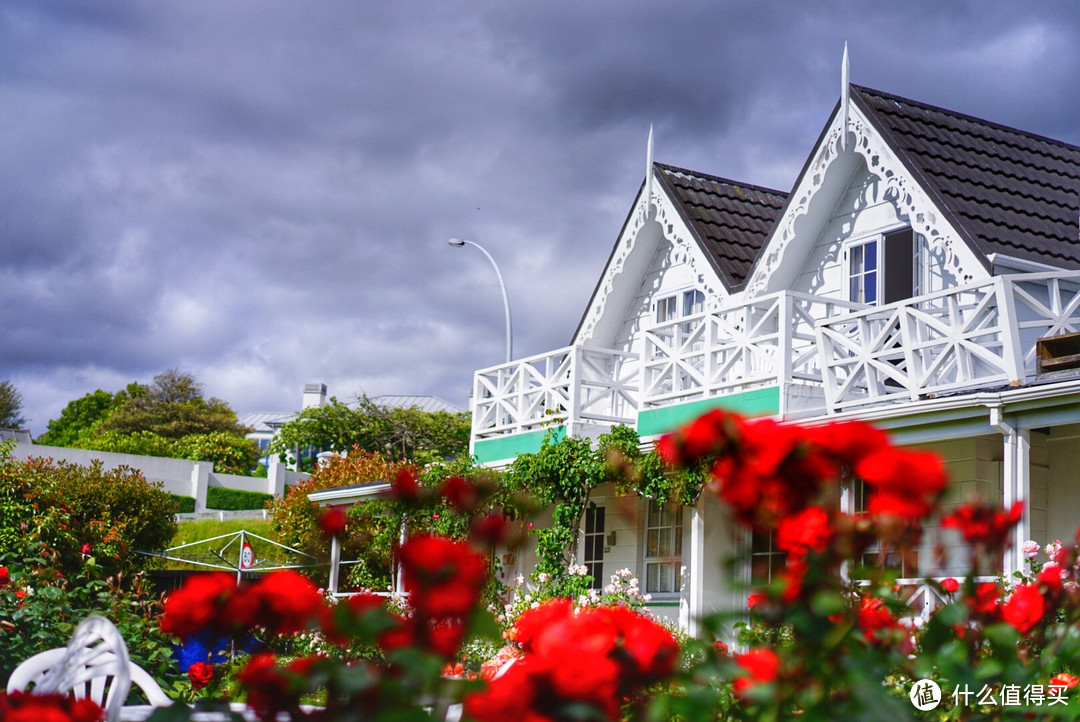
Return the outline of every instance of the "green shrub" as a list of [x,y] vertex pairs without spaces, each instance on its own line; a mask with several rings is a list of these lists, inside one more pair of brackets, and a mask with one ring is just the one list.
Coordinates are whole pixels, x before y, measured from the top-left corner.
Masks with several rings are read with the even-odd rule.
[[44,459],[14,460],[0,447],[0,549],[18,558],[36,557],[45,552],[56,557],[56,568],[68,575],[82,568],[87,551],[97,557],[99,565],[108,572],[132,572],[145,567],[150,558],[134,552],[164,550],[175,532],[175,501],[157,484],[148,483],[140,472],[124,467],[106,471],[99,461],[87,466]]
[[177,505],[177,513],[193,513],[195,510],[195,500],[193,497],[174,494],[170,494],[171,497]]
[[260,510],[266,507],[267,502],[273,499],[273,495],[265,493],[254,492],[216,487],[208,487],[207,492],[207,507],[212,509],[225,510]]

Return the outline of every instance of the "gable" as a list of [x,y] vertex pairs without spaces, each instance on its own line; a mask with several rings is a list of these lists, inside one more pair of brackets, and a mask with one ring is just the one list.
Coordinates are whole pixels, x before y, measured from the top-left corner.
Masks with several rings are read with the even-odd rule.
[[[845,120],[838,104],[798,179],[781,216],[746,281],[745,292],[750,296],[797,288],[799,277],[816,272],[814,265],[821,262],[819,246],[827,242],[836,253],[842,243],[871,234],[894,230],[898,224],[911,228],[935,263],[937,276],[950,279],[952,285],[990,274],[987,260],[971,250],[966,238],[951,222],[952,218],[935,203],[936,197],[923,186],[923,178],[906,167],[859,106],[851,106]],[[829,294],[840,292],[835,283],[819,291]]]
[[[785,194],[656,163],[651,168],[655,182],[643,184],[572,341],[615,349],[626,344],[650,310],[653,297],[693,286],[706,295],[706,306],[715,308],[746,275],[782,208]],[[652,196],[644,198],[648,188]]]
[[906,166],[921,177],[922,183],[940,207],[948,209],[953,226],[984,256],[999,254],[1065,268],[1080,268],[1080,148],[1074,146],[859,86],[852,86],[851,98]]

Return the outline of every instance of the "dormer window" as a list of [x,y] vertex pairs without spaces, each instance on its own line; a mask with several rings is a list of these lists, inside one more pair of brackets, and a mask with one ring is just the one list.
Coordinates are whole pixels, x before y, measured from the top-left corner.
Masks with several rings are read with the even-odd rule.
[[844,262],[846,273],[847,299],[854,302],[872,305],[886,304],[910,298],[915,287],[916,250],[912,229],[908,227],[889,232],[858,239],[847,244],[844,249]]

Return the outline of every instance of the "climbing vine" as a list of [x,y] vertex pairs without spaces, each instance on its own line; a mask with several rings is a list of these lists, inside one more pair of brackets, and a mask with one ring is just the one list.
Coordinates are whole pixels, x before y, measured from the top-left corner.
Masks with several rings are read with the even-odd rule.
[[660,502],[675,501],[681,504],[693,504],[701,490],[704,477],[702,470],[676,471],[668,469],[654,451],[642,451],[636,430],[626,426],[617,426],[597,439],[595,445],[587,438],[558,438],[550,431],[535,454],[521,454],[505,471],[506,486],[530,492],[545,507],[551,508],[553,520],[550,528],[535,530],[538,562],[536,572],[560,579],[565,577],[570,563],[582,518],[591,493],[598,485],[614,483],[622,494],[636,494]]

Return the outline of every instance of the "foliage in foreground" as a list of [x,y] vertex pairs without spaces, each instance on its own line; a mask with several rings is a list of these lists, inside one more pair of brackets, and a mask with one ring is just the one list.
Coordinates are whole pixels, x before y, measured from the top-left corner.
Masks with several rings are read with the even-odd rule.
[[24,660],[42,650],[66,646],[73,632],[80,622],[91,614],[101,614],[115,623],[128,645],[131,659],[148,671],[168,690],[180,676],[172,656],[172,640],[158,630],[159,605],[146,579],[141,573],[126,577],[122,574],[106,575],[93,554],[84,555],[80,569],[69,577],[58,563],[57,555],[31,556],[5,554],[0,557],[0,688],[4,687],[13,669]]

